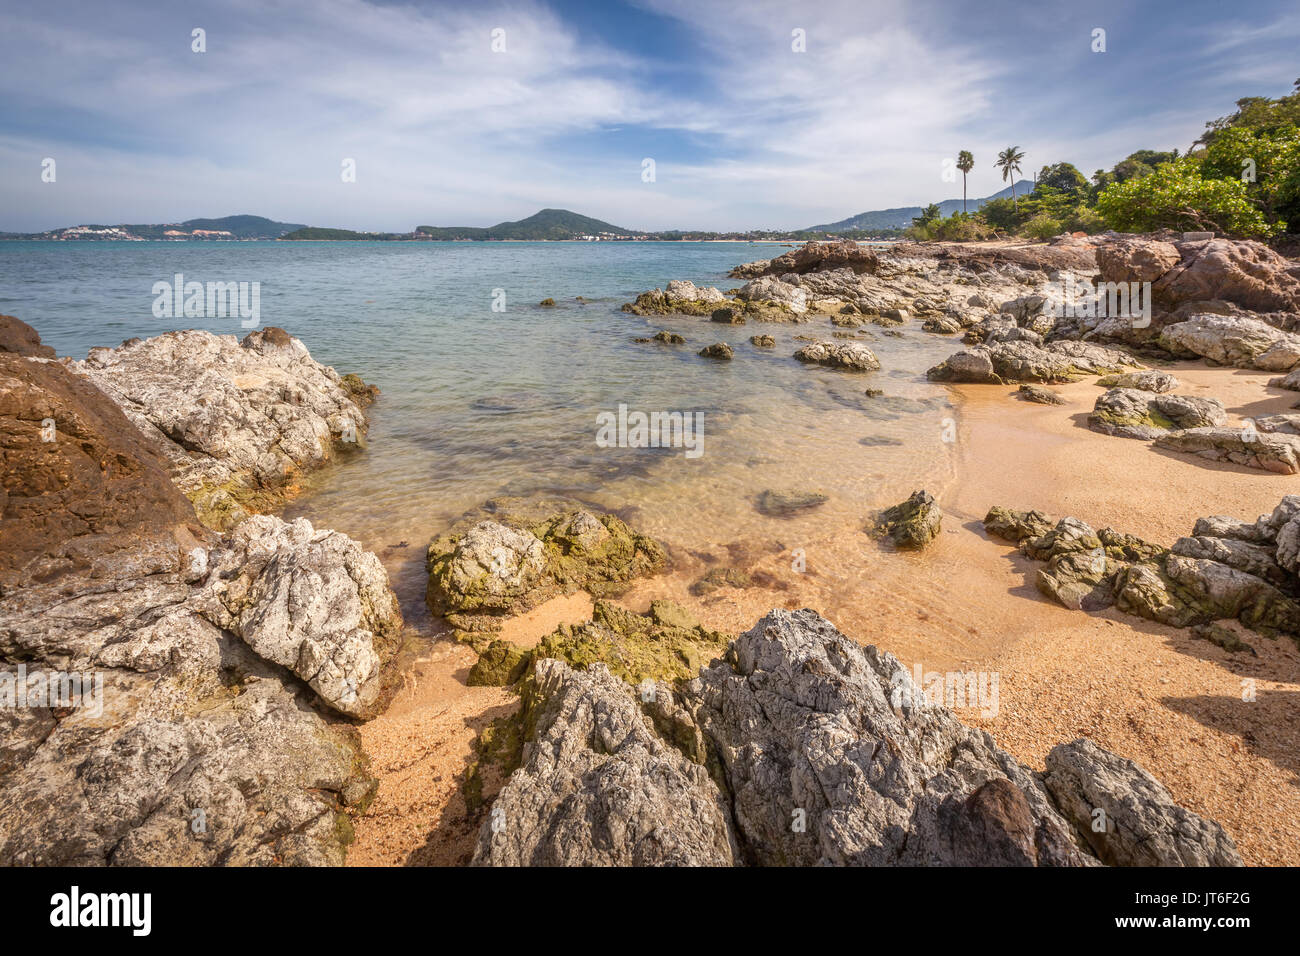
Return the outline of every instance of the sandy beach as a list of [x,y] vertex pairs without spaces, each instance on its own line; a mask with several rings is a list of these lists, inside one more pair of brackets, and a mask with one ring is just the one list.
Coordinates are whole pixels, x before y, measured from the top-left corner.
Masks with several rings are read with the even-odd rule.
[[[1094,614],[1069,610],[1041,595],[1032,584],[1037,565],[983,532],[981,520],[992,504],[1069,516],[1167,543],[1189,533],[1197,517],[1217,513],[1251,519],[1270,510],[1294,485],[1292,478],[1156,450],[1149,443],[1108,436],[1087,430],[1085,418],[1100,390],[1090,379],[1056,388],[1068,405],[1047,407],[1018,400],[1013,386],[951,386],[960,413],[952,482],[934,490],[946,514],[940,540],[923,554],[888,552],[857,525],[807,545],[806,572],[795,573],[791,552],[767,556],[753,567],[777,580],[779,588],[724,589],[700,599],[689,592],[694,570],[682,568],[638,583],[619,601],[641,611],[655,598],[668,597],[690,608],[708,626],[738,633],[772,607],[814,607],[857,641],[878,645],[923,670],[975,670],[1000,675],[1000,708],[993,718],[972,707],[958,712],[963,719],[990,732],[1002,748],[1037,769],[1051,746],[1083,736],[1136,761],[1165,784],[1177,802],[1224,824],[1248,864],[1300,864],[1300,724],[1296,721],[1300,654],[1290,640],[1256,639],[1258,657],[1225,651],[1191,634],[1111,611]],[[463,684],[475,656],[466,648],[440,641],[415,667],[414,678],[389,711],[360,729],[381,789],[367,814],[359,817],[348,863],[355,865],[464,863],[471,854],[478,821],[467,819],[459,785],[480,728],[517,705],[509,691]],[[1219,397],[1235,420],[1286,411],[1294,395],[1265,387],[1269,374],[1186,362],[1166,366],[1184,383],[1177,393]],[[527,647],[560,623],[586,620],[590,599],[577,595],[552,601],[509,624],[503,635]],[[1244,680],[1254,681],[1255,701],[1243,701]]]

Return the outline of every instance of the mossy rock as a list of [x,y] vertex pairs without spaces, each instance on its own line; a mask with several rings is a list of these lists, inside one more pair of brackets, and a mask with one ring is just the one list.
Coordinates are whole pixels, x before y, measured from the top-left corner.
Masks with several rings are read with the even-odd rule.
[[527,668],[530,658],[529,652],[506,640],[498,639],[487,645],[470,671],[466,682],[468,686],[508,686],[517,682]]
[[584,669],[597,662],[605,664],[613,674],[635,686],[646,680],[677,684],[697,677],[699,669],[723,653],[733,635],[708,630],[696,622],[685,609],[667,602],[655,602],[648,614],[641,615],[607,601],[597,601],[590,622],[575,626],[565,625],[543,639],[532,652],[532,659],[554,658],[563,660],[574,668]]
[[992,536],[1017,544],[1027,539],[1038,537],[1050,531],[1055,523],[1048,515],[1039,511],[1019,511],[994,505],[989,511],[983,521],[985,531]]
[[365,383],[361,377],[354,373],[347,373],[340,378],[340,384],[347,392],[354,403],[363,408],[369,406],[381,391],[377,386]]
[[927,491],[921,490],[912,494],[906,501],[882,511],[877,515],[874,528],[876,534],[888,537],[897,548],[911,550],[923,548],[937,536],[941,527],[942,513],[933,497]]

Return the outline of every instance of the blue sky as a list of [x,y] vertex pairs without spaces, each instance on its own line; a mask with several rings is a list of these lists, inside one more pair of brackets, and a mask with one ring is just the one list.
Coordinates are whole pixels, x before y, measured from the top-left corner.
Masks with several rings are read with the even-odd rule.
[[[1300,7],[1293,2],[936,2],[711,2],[704,0],[406,3],[353,0],[229,0],[183,3],[50,2],[4,5],[0,24],[0,231],[28,231],[86,222],[161,222],[245,212],[318,225],[406,231],[418,224],[485,225],[560,206],[633,228],[796,228],[861,212],[960,196],[961,184],[942,180],[943,160],[969,148],[978,163],[968,185],[973,198],[1003,187],[991,161],[1009,143],[1026,150],[1025,175],[1044,164],[1068,159],[1087,174],[1140,148],[1187,148],[1211,118],[1230,112],[1237,97],[1286,93],[1300,74]],[[207,53],[191,52],[191,30],[206,30]],[[41,161],[55,158],[57,181],[41,182]],[[356,182],[340,180],[343,159],[356,160]],[[1106,30],[1106,52],[1091,51],[1093,29]],[[643,159],[655,160],[655,182],[642,182]],[[504,30],[505,51],[492,52],[492,31]],[[792,50],[794,30],[804,31],[806,51]]]

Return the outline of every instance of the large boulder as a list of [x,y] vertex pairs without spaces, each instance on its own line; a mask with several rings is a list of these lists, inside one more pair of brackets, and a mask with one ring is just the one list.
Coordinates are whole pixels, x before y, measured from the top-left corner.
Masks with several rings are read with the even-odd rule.
[[[602,662],[578,672],[557,659],[538,660],[525,700],[525,723],[535,728],[521,764],[498,794],[480,833],[473,861],[474,865],[529,866],[731,866],[739,856],[726,799],[704,768],[655,733],[653,719],[638,702],[634,688],[610,674]],[[670,696],[666,684],[654,690]]]
[[373,716],[386,704],[385,669],[399,648],[403,624],[397,602],[380,559],[340,532],[314,529],[305,517],[289,523],[273,516],[259,515],[240,523],[209,559],[210,574],[198,601],[206,618],[239,637],[262,658],[283,666],[305,681],[328,706],[353,718]]
[[1219,364],[1270,371],[1288,371],[1300,361],[1300,335],[1284,332],[1262,321],[1234,316],[1211,314],[1195,314],[1184,321],[1165,326],[1160,333],[1159,344],[1173,354],[1182,357],[1203,357]]
[[41,343],[40,336],[32,327],[13,316],[0,314],[0,353],[9,353],[28,357],[55,358],[54,349]]
[[1225,425],[1227,421],[1226,409],[1221,401],[1210,398],[1161,394],[1129,388],[1112,388],[1098,398],[1088,419],[1089,427],[1096,431],[1128,438],[1150,440],[1177,429]]
[[1163,785],[1133,761],[1102,749],[1085,738],[1053,747],[1046,757],[1044,782],[1061,812],[1072,821],[1103,863],[1114,866],[1244,866],[1231,838],[1217,822],[1206,819],[1177,805]]
[[1071,382],[1090,375],[1121,371],[1141,364],[1124,352],[1079,341],[1059,341],[1040,346],[1022,340],[996,343],[958,352],[927,371],[927,377],[933,381],[960,383],[1006,384],[1020,382],[1054,383]]
[[730,276],[740,278],[750,278],[763,275],[781,276],[792,273],[801,274],[824,270],[847,268],[856,273],[874,273],[878,265],[877,254],[870,248],[849,240],[833,241],[809,241],[803,246],[766,261],[751,263],[733,269]]
[[1282,474],[1295,474],[1300,472],[1300,436],[1278,433],[1270,433],[1247,428],[1213,427],[1197,427],[1166,433],[1157,438],[1156,442],[1159,447],[1191,454],[1214,461],[1228,462]]
[[202,521],[219,530],[227,530],[252,513],[274,510],[292,492],[301,476],[335,458],[341,451],[363,445],[368,424],[356,392],[332,369],[313,360],[302,342],[274,326],[250,332],[243,340],[199,330],[170,332],[145,340],[131,340],[116,348],[98,348],[72,367],[105,393],[165,454],[175,481],[193,502]]

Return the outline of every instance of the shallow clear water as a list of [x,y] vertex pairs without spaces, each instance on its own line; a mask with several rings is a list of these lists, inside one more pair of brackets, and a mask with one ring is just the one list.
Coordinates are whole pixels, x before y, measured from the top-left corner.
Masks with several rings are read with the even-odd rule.
[[[725,274],[736,263],[777,254],[778,244],[578,243],[0,243],[0,311],[28,321],[59,354],[82,358],[90,348],[186,326],[243,336],[238,319],[155,319],[151,286],[180,272],[189,280],[261,282],[261,324],[281,326],[304,341],[316,359],[379,385],[383,394],[371,411],[370,449],[321,475],[288,512],[352,534],[384,558],[408,612],[419,606],[423,545],[467,509],[501,494],[566,493],[618,512],[680,553],[768,554],[864,520],[869,512],[924,486],[936,492],[948,477],[951,446],[942,439],[953,415],[945,389],[925,381],[924,370],[952,352],[954,341],[906,326],[900,338],[870,332],[884,370],[863,375],[805,366],[791,358],[802,335],[831,338],[828,316],[798,325],[723,326],[698,317],[637,317],[618,310],[638,293],[681,277],[726,290],[740,284]],[[596,416],[621,404],[640,411],[703,411],[703,455],[688,459],[682,449],[598,448]],[[824,507],[784,520],[759,514],[753,501],[763,490],[817,490],[831,497]],[[736,348],[731,363],[699,358],[699,348],[722,340]],[[661,328],[682,333],[686,346],[634,343]],[[775,335],[777,348],[758,351],[747,340],[758,332]],[[494,291],[503,289],[507,311],[493,312]],[[884,389],[885,398],[868,398],[867,387]],[[549,296],[557,307],[538,307]]]

